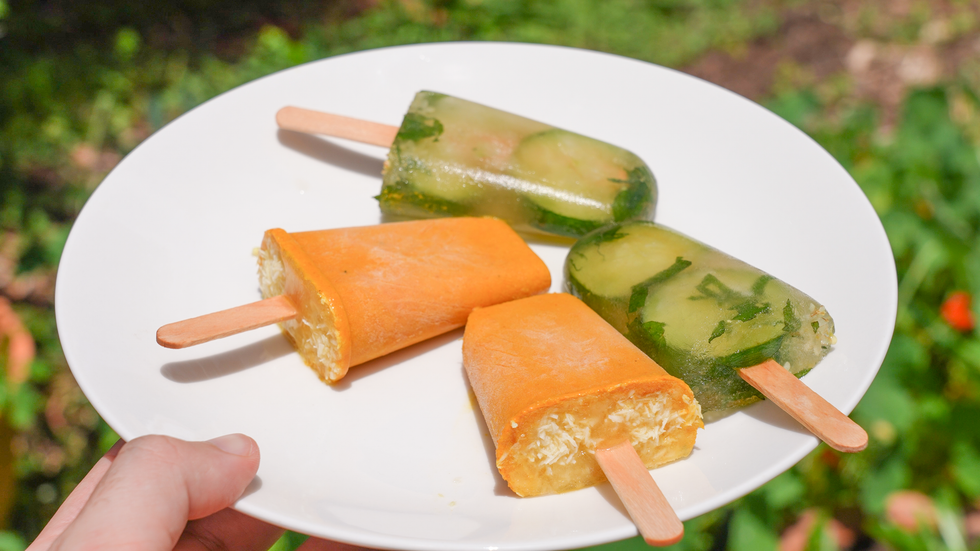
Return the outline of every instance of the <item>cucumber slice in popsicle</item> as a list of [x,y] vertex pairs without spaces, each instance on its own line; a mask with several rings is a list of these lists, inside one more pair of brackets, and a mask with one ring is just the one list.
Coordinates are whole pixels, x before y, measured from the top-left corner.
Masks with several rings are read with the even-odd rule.
[[382,193],[378,196],[383,213],[416,216],[496,216],[519,230],[578,237],[608,222],[652,216],[656,200],[656,183],[650,170],[638,157],[623,149],[513,114],[443,94],[420,92],[415,98],[393,142],[384,168]]
[[658,362],[675,366],[695,392],[706,410],[731,407],[759,399],[762,395],[738,377],[730,377],[726,370],[756,365],[770,358],[783,362],[781,348],[787,335],[800,329],[801,322],[794,310],[788,287],[754,269],[742,270],[736,268],[716,271],[687,270],[654,289],[636,291],[646,298],[629,328],[635,340],[645,342],[645,351]]
[[535,208],[537,217],[535,222],[544,229],[561,233],[562,227],[575,228],[577,232],[585,233],[610,222],[642,217],[651,209],[655,200],[651,193],[655,186],[652,173],[637,156],[625,150],[585,136],[555,128],[526,137],[514,152],[512,173],[527,184],[521,192]]
[[647,280],[653,275],[674,269],[679,257],[681,262],[691,260],[695,252],[690,245],[690,240],[671,231],[653,224],[631,224],[627,225],[613,225],[583,237],[571,250],[565,262],[565,279],[571,293],[581,298],[623,334],[627,332],[627,310],[634,286]]
[[687,381],[705,412],[746,405],[762,397],[734,371],[772,358],[798,377],[816,365],[835,343],[833,320],[822,306],[804,293],[745,263],[676,232],[650,222],[636,221],[604,227],[584,237],[571,249],[565,265],[568,290],[588,304],[669,372]]
[[[379,202],[383,211],[395,213],[394,214],[416,218],[425,218],[449,216],[465,216],[468,210],[465,204],[459,203],[428,192],[424,187],[415,185],[411,181],[400,180],[390,185],[383,186],[381,193],[376,198]],[[397,208],[386,209],[390,205],[397,205]]]

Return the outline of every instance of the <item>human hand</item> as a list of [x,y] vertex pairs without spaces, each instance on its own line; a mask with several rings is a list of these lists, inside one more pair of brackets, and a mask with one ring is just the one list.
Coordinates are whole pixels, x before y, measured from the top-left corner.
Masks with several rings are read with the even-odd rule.
[[[270,525],[229,508],[241,495],[256,474],[259,464],[258,444],[246,436],[235,433],[205,442],[188,442],[164,436],[148,436],[137,438],[128,443],[118,442],[91,470],[65,501],[27,551],[134,549],[153,551],[223,549],[266,551],[282,535],[283,529]],[[361,548],[311,538],[300,547],[301,551],[347,551]]]

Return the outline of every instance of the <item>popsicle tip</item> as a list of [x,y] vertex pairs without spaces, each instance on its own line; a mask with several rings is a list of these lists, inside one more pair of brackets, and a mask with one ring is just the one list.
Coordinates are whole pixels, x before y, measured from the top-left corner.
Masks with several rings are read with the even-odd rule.
[[163,347],[173,349],[179,349],[185,347],[179,342],[173,341],[167,330],[169,326],[163,326],[156,331],[156,342]]
[[852,421],[838,430],[835,434],[824,439],[827,444],[836,450],[847,453],[856,453],[865,450],[869,440],[867,432],[859,425]]
[[865,430],[777,363],[771,359],[755,366],[737,369],[741,377],[820,439],[836,450],[848,453],[859,452],[866,448],[868,443],[868,436]]
[[643,535],[643,539],[648,545],[656,547],[663,547],[673,545],[678,543],[683,539],[684,533],[683,523],[680,523],[679,528],[671,527],[674,533],[663,534],[659,534],[651,536],[647,535]]
[[277,110],[275,117],[276,122],[279,127],[286,127],[289,117],[296,109],[295,107],[291,106],[285,106]]

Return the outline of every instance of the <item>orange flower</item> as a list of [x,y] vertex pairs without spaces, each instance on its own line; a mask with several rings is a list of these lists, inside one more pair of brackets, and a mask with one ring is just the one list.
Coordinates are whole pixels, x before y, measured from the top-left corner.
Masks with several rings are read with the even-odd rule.
[[[797,521],[783,532],[780,538],[779,551],[804,551],[820,514],[817,509],[809,509],[804,511]],[[825,528],[836,543],[839,548],[845,549],[853,546],[857,538],[856,533],[834,517],[830,517],[827,521]]]
[[900,490],[891,493],[886,498],[886,518],[890,521],[909,533],[913,533],[922,528],[935,529],[938,523],[937,513],[932,499],[923,493],[911,490]]
[[975,319],[971,307],[972,297],[967,291],[955,291],[949,295],[943,303],[940,309],[940,313],[944,320],[953,328],[959,331],[971,331],[975,325]]
[[7,379],[16,385],[22,383],[27,380],[31,363],[35,356],[35,343],[32,336],[24,327],[20,319],[13,310],[9,301],[4,297],[0,297],[0,346],[6,339],[7,369]]

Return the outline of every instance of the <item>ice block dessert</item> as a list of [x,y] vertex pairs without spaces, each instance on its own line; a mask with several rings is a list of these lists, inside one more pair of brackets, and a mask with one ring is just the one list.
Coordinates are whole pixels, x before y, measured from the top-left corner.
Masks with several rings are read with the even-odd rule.
[[[226,321],[212,322],[208,320],[251,307],[272,304],[287,315],[245,328],[254,328],[277,321],[302,358],[324,382],[332,383],[344,377],[348,368],[462,326],[472,309],[545,292],[550,287],[551,277],[546,265],[508,225],[498,219],[469,217],[389,223],[379,225],[292,233],[279,229],[268,230],[257,253],[260,290],[265,301],[162,327],[156,336],[161,345],[176,348],[210,340],[193,338],[198,329],[184,330],[187,326],[203,328],[213,338],[237,332],[219,332]],[[238,318],[231,317],[232,330]]]
[[652,216],[656,199],[656,184],[650,169],[639,157],[619,147],[500,110],[444,94],[424,91],[417,93],[391,146],[383,175],[383,187],[378,199],[384,213],[417,217],[474,215],[493,215],[505,219],[518,228],[578,237],[606,223]]
[[687,381],[705,412],[743,406],[761,399],[762,395],[739,376],[736,369],[754,366],[773,359],[798,378],[814,367],[828,352],[836,341],[833,319],[819,302],[793,287],[733,257],[665,227],[644,220],[612,225],[580,239],[569,251],[565,266],[567,291],[580,298],[671,374]]
[[426,91],[418,92],[399,128],[291,107],[284,108],[276,115],[281,128],[327,134],[390,147],[383,173],[383,186],[378,199],[383,213],[416,218],[493,215],[507,221],[520,231],[531,231],[577,237],[610,222],[653,217],[657,195],[656,180],[647,165],[636,155],[619,147],[500,110],[444,94]]
[[595,458],[596,448],[628,439],[648,469],[688,456],[702,423],[700,408],[687,384],[670,375],[578,299],[564,292],[535,296],[474,310],[467,323],[463,340],[463,365],[496,447],[496,466],[512,490],[522,497],[565,492],[600,483],[606,479]]

